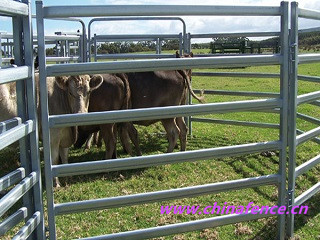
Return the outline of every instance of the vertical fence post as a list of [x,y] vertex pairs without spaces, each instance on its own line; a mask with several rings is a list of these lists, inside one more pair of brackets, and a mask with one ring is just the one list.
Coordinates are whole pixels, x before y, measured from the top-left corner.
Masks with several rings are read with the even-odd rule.
[[[19,66],[24,65],[23,52],[23,20],[21,16],[16,16],[12,18],[13,33],[14,45],[14,56],[15,64]],[[26,93],[25,85],[25,81],[17,81],[16,84],[17,109],[18,116],[22,119],[24,123],[27,119],[26,104],[25,91]],[[29,147],[29,142],[27,137],[24,137],[19,140],[20,156],[20,160],[21,166],[25,168],[27,175],[31,173],[31,165],[29,160],[28,162],[29,155],[28,151]],[[28,209],[28,213],[27,220],[31,217],[34,211],[32,200],[32,195],[29,190],[23,197],[23,205]]]
[[[282,12],[281,19],[281,33],[280,37],[282,62],[280,68],[280,97],[282,101],[282,107],[280,113],[280,133],[281,149],[279,155],[279,175],[281,176],[279,185],[278,186],[278,206],[282,206],[286,205],[286,171],[287,149],[287,141],[288,137],[287,133],[288,125],[288,94],[289,64],[289,32],[288,28],[289,14],[289,9],[288,2],[281,2],[281,8]],[[278,217],[278,239],[285,239],[285,215],[281,213]]]
[[289,100],[288,125],[289,129],[288,138],[289,155],[288,178],[288,209],[289,213],[287,221],[287,236],[292,238],[294,231],[294,216],[291,212],[294,202],[295,181],[296,153],[296,125],[297,103],[297,81],[298,59],[298,4],[295,2],[291,2],[291,20],[290,43],[290,64],[289,87]]
[[94,34],[94,39],[93,37],[94,41],[94,61],[97,62],[97,41],[96,34]]
[[47,200],[48,221],[49,229],[49,236],[50,240],[56,240],[56,231],[54,209],[53,181],[52,172],[52,165],[50,147],[50,135],[49,122],[48,105],[48,101],[46,77],[46,66],[45,43],[44,29],[43,6],[43,1],[36,1],[37,27],[38,46],[39,68],[39,81],[40,85],[39,90],[40,94],[41,114],[42,135],[44,162],[45,160],[45,173],[46,177],[45,180],[46,184]]
[[29,159],[31,163],[31,172],[37,172],[39,176],[38,183],[34,185],[33,190],[33,200],[34,212],[39,211],[41,215],[41,219],[39,224],[37,228],[35,229],[35,233],[30,236],[29,239],[36,239],[40,240],[45,238],[44,216],[43,211],[42,187],[41,178],[40,158],[38,140],[39,140],[38,131],[37,111],[36,104],[36,90],[34,74],[33,51],[33,45],[32,22],[31,4],[30,0],[23,0],[24,3],[28,4],[29,13],[27,17],[24,17],[23,21],[24,45],[24,54],[25,64],[31,68],[31,79],[28,79],[26,83],[27,105],[27,109],[28,119],[32,119],[37,129],[28,136],[30,144],[30,155]]

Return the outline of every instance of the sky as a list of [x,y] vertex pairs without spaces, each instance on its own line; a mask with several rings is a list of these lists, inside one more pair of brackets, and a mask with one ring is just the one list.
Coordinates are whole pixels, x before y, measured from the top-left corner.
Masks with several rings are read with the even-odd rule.
[[[238,32],[265,31],[279,31],[279,17],[232,17],[182,16],[187,26],[187,31],[194,34],[199,33],[215,33]],[[281,0],[203,0],[199,1],[189,0],[172,0],[168,1],[160,0],[67,0],[43,0],[44,6],[79,5],[146,5],[172,5],[222,5],[245,6],[280,6]],[[154,34],[158,33],[165,34],[175,34],[182,31],[182,24],[178,21],[125,21],[121,22],[95,22],[92,26],[91,33],[104,34]],[[45,34],[52,35],[57,31],[74,32],[81,28],[80,23],[76,22],[59,21],[55,20],[45,20]],[[307,9],[311,9],[320,11],[320,0],[298,0],[299,7]],[[6,17],[0,17],[0,32],[12,32],[11,19]],[[299,22],[299,29],[315,27],[320,27],[320,21],[302,19]],[[35,15],[35,0],[31,0],[32,4],[32,11]],[[84,21],[87,25],[91,18],[83,18]],[[34,32],[36,32],[35,21],[33,21]]]

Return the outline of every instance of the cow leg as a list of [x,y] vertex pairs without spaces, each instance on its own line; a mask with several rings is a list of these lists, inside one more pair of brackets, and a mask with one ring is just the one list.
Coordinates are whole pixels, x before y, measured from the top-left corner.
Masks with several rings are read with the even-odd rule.
[[[51,154],[52,164],[54,165],[58,165],[59,163],[59,148],[60,142],[53,136],[52,135],[54,134],[51,134]],[[59,188],[61,185],[59,180],[58,177],[55,177],[53,186]]]
[[126,153],[132,156],[133,155],[132,150],[131,143],[130,145],[129,138],[130,138],[129,135],[128,131],[129,131],[127,124],[123,123],[118,126],[119,127],[119,131],[121,144],[123,148]]
[[102,147],[102,134],[101,136],[100,131],[99,131],[97,132],[96,133],[96,145],[99,149],[100,148]]
[[137,156],[141,156],[142,155],[141,150],[139,144],[138,132],[134,126],[133,123],[129,122],[131,123],[127,123],[128,132],[131,140],[135,147]]
[[176,124],[174,120],[175,119],[165,119],[161,121],[166,131],[169,143],[168,149],[167,151],[168,153],[173,152],[175,146],[177,142],[177,140],[179,136],[179,129]]
[[116,132],[114,131],[115,129],[115,124],[106,124],[100,126],[100,134],[101,134],[103,139],[104,139],[106,149],[105,158],[106,159],[116,158]]
[[181,117],[177,117],[176,119],[176,123],[179,128],[180,132],[179,136],[180,140],[180,149],[181,151],[185,151],[186,150],[187,136],[188,129],[183,118]]
[[122,143],[125,150],[125,151],[131,155],[133,155],[132,152],[132,148],[130,143],[129,142],[129,138],[134,145],[136,150],[136,154],[139,156],[142,156],[139,144],[138,133],[136,129],[132,123],[130,122],[128,123],[124,123],[120,125],[120,135],[121,143]]
[[94,133],[91,133],[86,141],[85,145],[85,149],[89,150],[91,148],[94,136]]
[[68,156],[69,148],[67,148],[59,147],[59,152],[62,163],[63,164],[68,164]]

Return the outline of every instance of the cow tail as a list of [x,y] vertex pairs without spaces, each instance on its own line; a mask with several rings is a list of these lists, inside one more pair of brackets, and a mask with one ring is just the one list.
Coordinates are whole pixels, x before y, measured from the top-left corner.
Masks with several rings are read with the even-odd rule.
[[180,70],[179,71],[179,72],[183,77],[187,85],[188,89],[192,96],[196,99],[201,103],[205,103],[205,98],[204,100],[203,92],[201,92],[200,97],[197,96],[192,89],[191,84],[191,82],[189,76],[184,72],[186,71]]
[[131,107],[131,92],[128,80],[128,78],[127,74],[121,74],[120,76],[118,75],[122,80],[124,84],[124,92],[125,98],[124,96],[123,103],[121,109],[130,109]]

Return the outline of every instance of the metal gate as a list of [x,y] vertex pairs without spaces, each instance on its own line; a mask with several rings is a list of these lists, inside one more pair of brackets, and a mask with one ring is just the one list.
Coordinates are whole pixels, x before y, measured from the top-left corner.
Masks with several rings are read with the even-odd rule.
[[0,85],[16,81],[16,91],[18,111],[18,117],[2,122],[0,128],[0,150],[19,140],[20,152],[20,159],[21,167],[10,173],[0,178],[0,192],[13,186],[0,201],[0,216],[3,216],[10,208],[16,204],[19,199],[23,198],[23,206],[3,221],[0,225],[0,237],[19,223],[24,220],[25,224],[12,239],[44,239],[44,225],[41,180],[38,141],[38,137],[35,89],[33,59],[31,16],[30,1],[26,0],[21,2],[4,0],[0,2],[0,14],[6,16],[12,16],[14,41],[14,56],[15,63],[19,67],[5,68],[0,69],[1,78]]
[[[295,205],[303,202],[319,190],[319,183],[306,192],[294,199],[294,185],[296,176],[306,171],[319,162],[319,155],[296,169],[295,162],[296,146],[320,134],[319,127],[296,137],[296,127],[297,105],[308,102],[313,102],[320,97],[319,92],[297,96],[297,62],[319,61],[319,55],[297,56],[297,22],[298,16],[306,18],[320,19],[320,12],[298,9],[296,3],[292,3],[291,30],[289,42],[289,7],[287,2],[282,2],[280,7],[258,7],[250,6],[246,7],[222,6],[163,6],[132,6],[128,7],[120,6],[84,6],[44,7],[41,1],[37,1],[37,24],[39,49],[41,102],[47,197],[48,201],[48,218],[50,239],[56,239],[55,217],[62,214],[128,206],[172,199],[191,197],[207,194],[218,193],[222,191],[240,189],[266,185],[276,185],[278,189],[278,206],[288,204],[290,209]],[[50,18],[115,16],[177,16],[175,15],[212,16],[279,16],[281,48],[281,53],[272,55],[230,56],[223,56],[203,58],[144,60],[55,65],[45,65],[44,36],[44,19]],[[78,115],[74,114],[48,116],[46,77],[77,74],[136,72],[159,70],[170,70],[192,68],[213,68],[227,66],[280,65],[280,95],[272,95],[270,99],[241,101],[172,107],[90,113]],[[179,116],[203,115],[209,113],[219,113],[264,110],[273,110],[279,108],[280,118],[280,126],[274,126],[279,129],[280,135],[276,141],[262,142],[248,144],[158,155],[86,162],[60,165],[52,165],[50,153],[50,142],[49,129],[77,125],[87,125],[116,122],[133,121],[145,119],[161,119]],[[267,150],[279,150],[279,170],[273,174],[257,177],[183,188],[77,202],[54,204],[53,178],[58,177],[105,172],[146,167],[204,159],[241,155],[260,152]],[[238,215],[234,214],[194,221],[94,237],[89,239],[143,239],[187,232],[266,217],[272,215],[255,215],[250,213]],[[278,215],[278,239],[285,239],[285,215]],[[286,173],[287,147],[289,147],[289,183],[287,192],[286,185]],[[289,215],[287,235],[292,235],[293,229],[293,215]],[[319,120],[304,115],[304,118],[319,124]],[[319,82],[319,78],[304,77],[310,80]],[[319,105],[317,101],[313,104]]]
[[[37,21],[40,69],[41,97],[42,120],[44,136],[44,148],[49,228],[50,239],[56,239],[55,216],[75,212],[83,212],[93,210],[121,207],[172,199],[190,197],[230,190],[240,189],[266,185],[276,185],[278,189],[278,205],[286,205],[286,164],[288,96],[289,57],[288,32],[288,3],[283,2],[280,7],[260,7],[206,6],[159,6],[132,6],[128,7],[120,6],[84,6],[44,7],[41,1],[37,1]],[[44,18],[51,18],[116,16],[177,16],[175,15],[244,16],[279,16],[281,32],[281,53],[272,55],[248,56],[231,56],[199,58],[143,60],[60,65],[45,65],[44,38]],[[62,75],[150,71],[155,70],[170,70],[192,68],[213,68],[223,66],[238,66],[271,65],[281,65],[280,84],[281,91],[279,97],[269,99],[218,103],[173,107],[115,111],[83,114],[79,115],[70,114],[49,116],[48,111],[45,80],[47,76],[58,76]],[[77,125],[86,125],[115,122],[134,121],[144,119],[161,119],[179,116],[201,115],[209,113],[218,113],[273,109],[279,107],[281,123],[279,127],[280,137],[277,141],[263,142],[175,153],[118,159],[114,160],[88,161],[89,162],[58,165],[51,165],[49,129]],[[267,150],[280,150],[279,163],[279,171],[273,174],[257,177],[156,192],[152,192],[79,202],[74,202],[54,204],[53,178],[57,177],[95,173],[155,166],[158,165],[206,159],[255,153]],[[164,226],[119,233],[95,237],[89,239],[142,239],[168,235],[191,231],[271,216],[249,214],[235,214]],[[285,231],[285,215],[278,215],[278,239],[284,239]]]
[[[297,96],[298,88],[298,80],[311,81],[311,82],[320,83],[320,79],[318,77],[304,76],[298,76],[298,64],[315,62],[319,62],[320,58],[319,54],[307,54],[299,55],[298,50],[298,19],[301,18],[320,20],[320,12],[298,8],[298,4],[295,2],[291,2],[291,21],[290,44],[290,66],[289,111],[288,123],[289,128],[288,133],[289,158],[288,179],[288,206],[291,214],[288,216],[287,229],[287,236],[293,236],[294,226],[294,216],[291,211],[294,206],[302,204],[316,193],[320,191],[320,181],[309,189],[295,198],[295,183],[298,176],[305,173],[320,162],[320,154],[297,167],[296,166],[296,147],[309,140],[313,140],[316,136],[320,135],[320,126],[309,131],[305,132],[300,131],[297,127],[296,121],[298,117],[318,125],[320,124],[320,120],[315,118],[298,113],[297,110],[298,105],[308,103],[312,104],[316,106],[320,106],[318,99],[320,98],[320,91],[318,91]],[[320,142],[316,141],[319,145]]]

